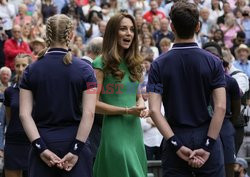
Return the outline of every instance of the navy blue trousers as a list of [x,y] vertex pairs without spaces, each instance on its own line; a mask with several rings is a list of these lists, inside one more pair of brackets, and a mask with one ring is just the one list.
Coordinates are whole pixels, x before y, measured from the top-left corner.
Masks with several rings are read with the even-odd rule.
[[[176,153],[172,150],[166,142],[166,140],[163,140],[162,166],[163,168],[163,177],[191,177],[195,175],[195,177],[225,177],[224,164],[224,160],[222,144],[219,137],[213,147],[212,151],[209,158],[205,164],[200,168],[193,168],[189,166],[187,162],[178,157]],[[172,128],[176,136],[181,140],[184,145],[192,150],[200,148],[206,137],[208,129],[208,126],[209,125],[197,128]]]
[[[71,171],[68,172],[64,170],[62,170],[56,167],[49,167],[43,162],[38,154],[32,149],[31,149],[29,157],[29,177],[92,177],[92,162],[93,156],[92,158],[92,153],[89,148],[90,146],[89,142],[87,142],[84,147],[79,156],[78,161]],[[48,148],[53,152],[59,156],[61,158],[67,153],[69,149],[72,142],[55,142],[53,143],[47,143]]]

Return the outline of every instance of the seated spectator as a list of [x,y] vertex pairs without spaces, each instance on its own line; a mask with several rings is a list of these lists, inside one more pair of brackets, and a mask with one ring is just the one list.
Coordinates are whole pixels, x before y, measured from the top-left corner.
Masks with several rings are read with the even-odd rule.
[[32,52],[34,56],[34,60],[36,60],[38,57],[38,55],[42,49],[44,49],[46,46],[45,40],[42,38],[38,37],[36,38],[32,41],[31,41],[30,45],[32,48]]
[[3,104],[4,96],[4,92],[6,88],[10,86],[10,82],[9,82],[11,78],[11,70],[7,67],[2,67],[0,70],[0,158],[3,158],[4,156],[4,142],[5,124],[5,106]]
[[224,33],[224,41],[225,45],[227,48],[231,48],[233,45],[232,40],[237,37],[236,36],[237,32],[240,31],[240,27],[239,26],[236,22],[236,20],[233,13],[230,13],[226,15],[225,20],[225,25],[223,25],[222,24],[221,29]]
[[156,45],[160,52],[161,53],[159,44],[161,40],[161,39],[165,37],[171,39],[169,40],[174,41],[174,34],[170,31],[169,30],[169,24],[170,22],[168,18],[164,18],[160,20],[160,29],[156,31],[153,33],[153,37],[156,43]]
[[145,13],[143,16],[143,17],[148,23],[152,23],[153,21],[153,17],[156,16],[160,18],[161,19],[166,17],[164,13],[165,12],[163,12],[159,10],[158,9],[158,4],[156,0],[151,0],[150,3],[150,10],[146,12]]
[[32,29],[31,24],[26,24],[21,27],[22,29],[21,28],[22,34],[22,38],[24,42],[29,43],[33,40],[34,36],[32,32],[33,32]]
[[211,0],[210,16],[210,19],[214,22],[212,23],[216,23],[218,18],[218,17],[223,15],[223,13],[220,2],[222,1],[216,0]]
[[210,40],[217,43],[222,47],[224,47],[225,46],[224,41],[224,32],[220,29],[216,29],[213,33]]
[[41,9],[40,13],[42,14],[43,19],[43,23],[45,24],[48,18],[56,14],[57,13],[57,9],[53,2],[53,0],[42,0]]
[[141,38],[142,44],[146,46],[151,48],[154,53],[154,57],[152,58],[156,59],[159,55],[159,51],[157,47],[156,48],[154,40],[153,38],[151,34],[152,33],[146,33],[142,35]]
[[236,158],[234,169],[235,174],[233,175],[236,177],[249,177],[247,173],[248,165],[247,161],[243,158]]
[[15,25],[13,28],[12,33],[13,33],[13,37],[7,40],[6,41],[4,45],[5,64],[8,67],[13,71],[14,71],[14,60],[17,55],[23,53],[30,54],[32,53],[29,47],[28,43],[27,43],[22,40],[21,33],[21,28],[19,25]]
[[171,40],[167,38],[165,38],[165,37],[161,39],[160,44],[161,53],[165,53],[169,51],[169,50],[172,46]]
[[244,8],[243,11],[242,16],[243,14],[243,18],[241,22],[242,28],[246,35],[246,41],[245,41],[248,46],[250,46],[250,7],[248,6]]
[[243,31],[239,31],[238,30],[237,35],[235,39],[233,39],[233,45],[230,49],[230,50],[234,57],[236,57],[235,53],[236,47],[237,49],[240,45],[245,43],[245,33]]
[[21,26],[28,23],[31,24],[32,19],[30,15],[29,17],[27,14],[27,6],[24,4],[20,4],[18,10],[18,15],[15,17],[14,21],[14,25],[19,25]]
[[250,53],[250,49],[244,44],[241,44],[235,51],[236,56],[236,60],[234,62],[234,66],[239,69],[243,71],[244,73],[248,75],[249,79],[250,77],[250,61],[248,59]]
[[225,24],[225,18],[227,14],[232,12],[232,10],[230,6],[229,2],[225,1],[224,3],[223,1],[223,8],[224,14],[222,16],[218,17],[217,22],[218,25],[220,26]]
[[7,33],[10,38],[11,36],[11,32],[13,24],[13,23],[12,19],[16,16],[16,12],[15,7],[14,5],[10,3],[5,0],[0,0],[0,15],[1,23],[1,27],[3,27],[3,30]]

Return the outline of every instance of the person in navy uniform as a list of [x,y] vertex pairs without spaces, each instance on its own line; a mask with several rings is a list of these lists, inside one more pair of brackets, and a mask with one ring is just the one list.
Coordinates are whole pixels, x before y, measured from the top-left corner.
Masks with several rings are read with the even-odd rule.
[[203,49],[204,49],[219,57],[223,62],[223,65],[225,70],[226,92],[226,112],[224,120],[221,129],[220,133],[220,137],[222,142],[224,155],[224,159],[225,167],[226,177],[234,177],[234,165],[236,156],[235,143],[234,138],[235,140],[235,130],[233,124],[234,126],[237,122],[238,117],[239,118],[241,107],[241,98],[240,89],[238,84],[236,80],[228,74],[229,70],[229,62],[223,59],[221,47],[216,43],[214,42],[208,42],[203,45]]
[[30,148],[30,143],[25,133],[20,120],[19,115],[19,93],[20,91],[19,86],[21,78],[23,74],[24,69],[31,63],[32,59],[31,55],[25,54],[20,54],[15,57],[14,64],[15,72],[16,74],[14,78],[13,82],[10,87],[7,88],[4,93],[4,103],[6,110],[6,116],[7,128],[5,136],[4,159],[5,177],[22,177],[22,173],[23,174],[27,175],[28,165],[28,156]]
[[[172,49],[168,52],[162,55],[152,63],[149,74],[147,89],[149,93],[149,108],[151,117],[164,137],[163,144],[162,164],[164,177],[189,177],[193,175],[197,177],[225,177],[223,151],[221,141],[218,137],[224,118],[226,107],[225,78],[222,63],[219,59],[210,53],[204,50],[199,48],[194,39],[194,33],[200,30],[199,15],[197,8],[194,4],[182,1],[178,1],[173,6],[170,13],[171,22],[171,28],[175,35],[175,42]],[[214,112],[211,117],[208,110],[211,96],[214,104]],[[160,111],[161,102],[163,102],[166,120]]]
[[94,117],[96,100],[96,88],[97,84],[94,72],[91,66],[79,58],[73,57],[68,47],[73,34],[73,25],[71,19],[65,15],[59,14],[51,17],[47,20],[46,29],[46,41],[47,47],[40,52],[38,60],[27,67],[24,73],[22,81],[20,85],[20,117],[25,131],[29,139],[32,143],[32,147],[29,159],[29,177],[53,177],[57,176],[78,177],[92,177],[92,156],[87,139],[92,126]]

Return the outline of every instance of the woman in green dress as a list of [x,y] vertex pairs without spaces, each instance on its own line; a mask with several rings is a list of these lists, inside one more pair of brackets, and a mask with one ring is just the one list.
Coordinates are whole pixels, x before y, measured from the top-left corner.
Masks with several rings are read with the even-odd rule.
[[99,90],[96,108],[96,112],[104,115],[100,146],[97,155],[94,166],[94,177],[147,177],[147,164],[139,116],[143,116],[146,113],[143,99],[137,92],[139,82],[142,77],[143,68],[142,67],[142,60],[139,54],[138,47],[138,36],[135,22],[133,17],[128,14],[121,13],[114,16],[110,19],[107,25],[105,35],[104,33],[102,56],[94,60],[93,64],[96,74]]

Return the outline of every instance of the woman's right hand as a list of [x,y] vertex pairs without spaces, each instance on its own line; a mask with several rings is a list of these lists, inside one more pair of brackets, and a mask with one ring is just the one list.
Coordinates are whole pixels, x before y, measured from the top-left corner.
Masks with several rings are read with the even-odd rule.
[[139,107],[134,106],[129,108],[128,109],[128,114],[134,115],[139,117],[141,113],[141,111],[142,111],[147,108],[145,107],[137,106]]
[[43,161],[45,163],[50,167],[54,166],[55,165],[60,162],[61,158],[59,158],[56,154],[51,151],[47,149],[43,151],[40,155],[40,157]]

